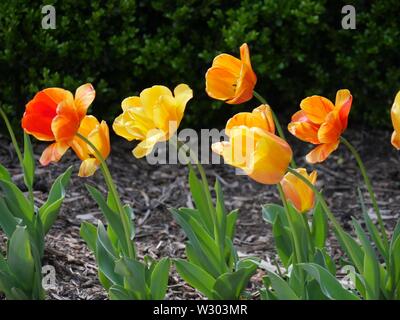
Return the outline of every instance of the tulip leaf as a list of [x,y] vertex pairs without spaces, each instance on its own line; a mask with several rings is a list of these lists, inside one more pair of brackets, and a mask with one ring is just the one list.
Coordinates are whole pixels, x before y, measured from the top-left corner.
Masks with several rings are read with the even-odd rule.
[[28,200],[25,197],[21,190],[14,184],[5,180],[0,180],[0,186],[3,191],[6,204],[9,209],[14,216],[23,220],[24,224],[31,228],[33,222],[34,214],[32,206]]
[[8,208],[3,198],[0,198],[0,226],[9,239],[11,237],[20,221],[22,221],[19,219],[14,217]]
[[199,212],[202,218],[202,223],[212,235],[214,231],[213,222],[212,216],[213,212],[210,212],[210,210],[206,194],[206,189],[205,191],[203,185],[196,175],[192,168],[190,168],[189,173],[189,183],[191,194],[195,203],[195,205]]
[[268,223],[273,225],[277,217],[280,217],[283,226],[288,227],[288,223],[286,215],[285,210],[282,206],[275,204],[267,204],[262,207],[262,213],[264,220]]
[[251,277],[253,276],[257,269],[257,264],[253,262],[248,262],[247,266],[243,266],[239,269],[233,272],[226,273],[217,278],[214,285],[213,289],[215,297],[219,299],[228,300],[235,300],[239,299],[242,293],[245,289],[249,282]]
[[215,284],[215,279],[208,273],[205,270],[194,264],[186,261],[182,259],[177,259],[174,261],[177,271],[182,279],[190,285],[195,288],[201,292],[210,299],[214,299],[214,295],[212,290]]
[[[220,184],[217,178],[215,185],[216,201],[216,211],[215,209],[216,217],[215,222],[216,224],[216,228],[214,228],[215,232],[219,233],[218,234],[217,236],[215,233],[214,238],[220,242],[216,245],[218,245],[220,249],[220,252],[224,252],[225,241],[226,233],[226,216],[227,214],[224,203],[224,199]],[[220,259],[224,259],[223,255],[222,257],[221,255]]]
[[139,299],[142,300],[149,299],[150,291],[147,285],[145,280],[146,266],[138,261],[125,257],[123,257],[116,262],[115,267],[115,272],[124,278],[124,287],[136,294],[138,300]]
[[24,149],[23,162],[24,180],[25,184],[29,190],[31,190],[33,186],[35,170],[35,163],[33,151],[30,139],[28,134],[24,132]]
[[64,200],[66,193],[66,189],[69,183],[72,171],[72,165],[61,175],[55,180],[50,190],[49,195],[46,202],[43,204],[39,210],[39,215],[42,221],[43,225],[44,233],[47,234],[51,227],[54,223],[60,210],[62,204]]
[[109,290],[108,292],[110,300],[133,300],[134,298],[131,292],[127,290],[123,287],[119,285],[112,285]]
[[[90,185],[86,185],[86,187],[89,192],[94,200],[96,201],[105,217],[106,217],[108,223],[117,235],[121,245],[125,254],[128,255],[129,252],[127,247],[131,244],[126,243],[125,232],[119,215],[108,206],[107,202],[98,190]],[[110,241],[108,237],[106,238]]]
[[11,237],[9,241],[7,260],[10,268],[18,281],[19,286],[25,290],[29,291],[32,286],[34,279],[35,264],[31,249],[30,239],[29,234],[26,227],[17,226],[15,231]]
[[9,172],[4,166],[0,164],[0,179],[10,182],[12,182],[12,180],[11,176]]
[[277,216],[272,226],[272,230],[274,238],[274,240],[278,255],[281,260],[283,264],[286,268],[289,266],[293,252],[293,247],[292,243],[293,239],[288,228],[284,227],[281,221],[282,221],[280,216]]
[[328,223],[326,214],[322,206],[319,201],[318,201],[315,206],[313,212],[313,218],[312,222],[311,233],[313,241],[315,247],[321,249],[325,248],[325,244],[328,232]]
[[380,291],[380,273],[378,259],[367,236],[356,219],[353,218],[352,222],[356,233],[361,243],[364,250],[364,256],[363,269],[362,274],[365,280],[367,299],[379,299]]
[[150,287],[151,293],[151,299],[156,300],[161,300],[165,298],[166,292],[168,288],[168,284],[170,265],[170,260],[167,258],[163,258],[155,265],[151,273],[151,283]]
[[226,220],[226,237],[233,241],[234,236],[236,227],[236,223],[238,215],[238,210],[233,210],[227,215]]
[[373,240],[376,246],[381,254],[385,259],[386,263],[388,260],[388,252],[389,248],[387,247],[382,239],[378,230],[374,223],[372,221],[366,209],[363,195],[360,189],[358,187],[358,194],[363,214],[363,217],[370,236]]
[[313,263],[302,263],[297,264],[307,272],[309,276],[316,280],[319,284],[322,291],[326,297],[332,300],[360,300],[357,296],[348,290],[344,288],[341,284],[329,271],[317,264]]
[[94,253],[96,252],[97,229],[94,225],[88,222],[84,222],[81,224],[80,231],[80,235],[86,243],[90,251]]
[[268,277],[270,281],[272,289],[274,290],[274,295],[280,300],[299,300],[299,298],[296,294],[288,284],[288,283],[279,276],[274,273],[275,272],[268,271]]

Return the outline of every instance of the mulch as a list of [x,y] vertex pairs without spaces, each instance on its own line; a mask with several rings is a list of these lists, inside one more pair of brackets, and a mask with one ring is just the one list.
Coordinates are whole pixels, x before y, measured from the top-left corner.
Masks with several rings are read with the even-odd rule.
[[[176,258],[184,256],[185,235],[170,215],[169,208],[192,206],[187,179],[188,171],[184,165],[149,165],[146,161],[134,159],[131,153],[133,145],[120,139],[114,139],[112,152],[108,161],[114,179],[124,202],[130,204],[135,212],[137,233],[136,242],[139,256],[149,255],[155,258],[166,257]],[[70,165],[74,165],[74,171],[64,204],[58,219],[46,238],[46,246],[43,264],[54,265],[56,272],[56,288],[48,290],[48,299],[108,299],[97,278],[97,268],[94,258],[79,235],[80,224],[84,221],[95,222],[103,217],[98,207],[88,194],[84,184],[92,184],[106,193],[106,187],[99,171],[94,177],[83,179],[78,177],[79,160],[72,153],[63,158],[62,162],[45,167],[38,166],[35,187],[35,195],[38,205],[45,201],[52,181]],[[262,220],[261,205],[272,202],[279,203],[276,187],[257,184],[245,176],[236,176],[233,169],[225,165],[205,165],[210,182],[219,177],[222,184],[227,208],[231,210],[239,208],[239,215],[236,237],[234,242],[241,256],[256,256],[267,262],[275,260],[273,240],[269,226]],[[391,231],[399,218],[400,208],[400,155],[390,146],[390,131],[347,130],[345,135],[359,150],[370,175],[385,222]],[[318,187],[322,189],[333,212],[347,229],[351,229],[349,222],[352,216],[361,217],[361,210],[357,198],[357,187],[361,186],[372,218],[374,216],[368,196],[355,162],[351,155],[345,147],[341,146],[325,163],[314,167],[319,173]],[[0,137],[0,162],[9,169],[19,187],[24,188],[21,172],[9,141],[5,137]],[[202,295],[184,283],[174,270],[170,277],[167,299],[203,299]],[[312,146],[290,138],[298,164],[305,166],[303,157]],[[265,272],[261,271],[253,277],[250,291],[257,299],[257,289]],[[341,253],[334,239],[330,238],[328,242],[335,257],[339,257]],[[45,144],[37,142],[34,147],[37,159]],[[6,241],[0,231],[0,245]]]

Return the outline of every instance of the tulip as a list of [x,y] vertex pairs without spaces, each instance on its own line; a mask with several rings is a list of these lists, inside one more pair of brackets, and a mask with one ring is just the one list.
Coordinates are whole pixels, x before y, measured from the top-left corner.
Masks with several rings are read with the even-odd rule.
[[240,60],[228,54],[221,54],[214,58],[212,66],[206,73],[206,93],[212,98],[224,101],[229,104],[240,104],[250,100],[253,96],[253,90],[257,82],[257,78],[252,68],[250,59],[249,48],[245,42],[240,48]]
[[[110,153],[110,146],[109,129],[105,121],[100,122],[93,116],[86,116],[81,123],[78,133],[90,141],[98,151],[103,159],[106,159]],[[71,146],[75,153],[82,161],[79,172],[79,177],[87,177],[93,175],[98,168],[101,162],[94,150],[78,137],[75,137]]]
[[348,117],[352,103],[352,96],[348,89],[338,90],[336,97],[335,106],[329,99],[319,96],[314,96],[308,97],[302,100],[300,106],[301,110],[295,113],[292,117],[291,123],[288,126],[288,131],[301,140],[317,145],[305,158],[310,163],[316,163],[324,161],[330,154],[338,148],[341,135],[347,127]]
[[289,145],[282,139],[274,134],[275,129],[270,108],[266,105],[262,105],[251,112],[246,112],[237,114],[227,122],[225,131],[230,141],[219,142],[212,144],[212,150],[223,157],[226,163],[242,170],[251,178],[259,183],[268,184],[275,184],[280,182],[286,172],[292,157],[292,151]]
[[396,96],[391,111],[391,117],[394,129],[394,131],[391,138],[391,142],[394,147],[398,150],[400,150],[400,91],[399,91]]
[[122,105],[123,113],[114,120],[113,128],[116,133],[129,141],[136,140],[141,141],[133,151],[133,155],[137,158],[141,158],[149,154],[152,150],[157,142],[166,141],[170,139],[176,131],[183,117],[187,102],[193,97],[193,91],[185,84],[180,84],[174,90],[174,95],[167,87],[158,85],[144,90],[140,93],[140,96],[135,96],[127,98],[122,101]]
[[32,135],[39,140],[44,141],[52,141],[53,143],[45,149],[40,159],[41,165],[47,165],[51,162],[57,162],[69,148],[73,141],[82,121],[86,115],[87,110],[95,97],[95,90],[91,84],[86,84],[79,87],[76,91],[74,96],[70,91],[59,88],[47,88],[37,93],[32,100],[27,103],[25,112],[22,119],[22,127],[26,133]]
[[[313,208],[315,200],[315,196],[313,190],[309,187],[292,173],[288,172],[284,177],[281,182],[282,188],[284,193],[287,200],[290,201],[299,212],[302,213],[306,212]],[[299,168],[295,170],[304,177],[314,185],[315,185],[317,177],[317,172],[313,171],[309,176],[305,168]]]

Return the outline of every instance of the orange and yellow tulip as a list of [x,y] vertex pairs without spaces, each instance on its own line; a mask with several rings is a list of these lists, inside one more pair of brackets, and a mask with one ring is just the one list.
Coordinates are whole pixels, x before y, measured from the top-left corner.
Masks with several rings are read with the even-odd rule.
[[70,147],[80,126],[80,124],[86,115],[87,110],[95,97],[95,90],[91,84],[86,84],[79,87],[76,91],[74,96],[70,91],[59,88],[48,88],[38,92],[30,102],[26,105],[26,109],[22,119],[22,129],[27,133],[42,141],[55,141],[45,149],[40,159],[41,165],[47,165],[51,162],[57,162]]
[[[103,159],[106,159],[110,153],[110,146],[109,129],[107,124],[104,120],[100,123],[94,116],[86,116],[82,121],[78,131],[78,133],[85,137],[91,142],[101,155]],[[79,171],[79,176],[86,177],[93,175],[100,165],[100,160],[94,150],[78,137],[75,137],[71,146],[75,153],[82,161]]]
[[317,145],[305,158],[310,163],[316,163],[324,161],[330,154],[338,148],[340,141],[340,137],[347,127],[348,121],[348,117],[352,103],[352,96],[349,90],[345,89],[337,91],[335,105],[329,99],[319,96],[314,96],[308,97],[302,100],[300,106],[301,110],[295,113],[292,117],[291,123],[288,126],[288,131],[301,140]]
[[224,101],[229,104],[238,104],[243,103],[249,100],[253,97],[253,91],[257,81],[257,77],[253,70],[251,65],[249,49],[245,42],[240,48],[240,52],[241,60],[228,54],[221,54],[214,58],[211,69],[210,67],[206,74],[206,91],[209,96],[215,99]]
[[280,182],[287,170],[289,163],[292,158],[292,151],[289,145],[285,141],[274,134],[275,130],[274,124],[270,107],[267,105],[261,105],[251,113],[247,112],[240,113],[236,115],[228,121],[225,130],[226,133],[229,138],[229,142],[217,142],[212,145],[212,150],[223,157],[225,162],[228,164],[241,169],[251,178],[259,183],[268,184],[275,184]]
[[394,131],[391,138],[391,142],[394,147],[398,150],[400,150],[400,91],[399,91],[396,96],[391,111],[391,117],[394,129]]
[[193,91],[185,84],[180,84],[174,90],[174,95],[167,87],[158,85],[144,90],[140,93],[140,96],[135,96],[127,98],[122,101],[122,105],[123,113],[114,120],[113,127],[115,132],[129,141],[136,140],[141,141],[133,151],[133,155],[137,158],[141,158],[149,154],[152,150],[157,142],[169,140],[176,131],[183,117],[187,102],[193,97]]
[[[281,182],[282,188],[284,192],[286,199],[292,203],[297,210],[301,213],[307,212],[313,208],[315,200],[315,196],[313,190],[309,187],[302,181],[293,174],[289,172],[284,176]],[[304,177],[308,179],[311,183],[315,185],[317,177],[317,172],[313,171],[309,176],[305,168],[297,168],[296,171]]]

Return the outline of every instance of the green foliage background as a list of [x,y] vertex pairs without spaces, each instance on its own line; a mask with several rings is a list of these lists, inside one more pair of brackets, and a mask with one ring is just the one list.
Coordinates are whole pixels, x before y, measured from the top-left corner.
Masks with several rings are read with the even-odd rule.
[[[254,68],[258,76],[257,90],[265,96],[284,123],[288,122],[290,113],[297,109],[301,99],[310,94],[321,94],[333,99],[338,88],[349,88],[355,97],[350,121],[364,122],[371,126],[386,126],[390,124],[389,111],[395,94],[400,88],[400,31],[399,22],[400,2],[396,0],[379,1],[277,0],[233,0],[121,1],[114,0],[37,1],[13,0],[0,2],[0,101],[8,110],[17,124],[26,104],[36,91],[49,86],[59,86],[73,90],[82,83],[93,82],[97,92],[93,113],[109,120],[120,112],[120,102],[124,97],[136,94],[146,87],[155,84],[165,84],[171,88],[184,81],[194,89],[195,99],[189,104],[185,118],[186,124],[195,127],[221,126],[228,117],[235,112],[258,106],[256,100],[242,106],[228,106],[212,100],[205,94],[204,75],[214,56],[223,51],[239,56],[239,46],[244,42],[249,43]],[[354,5],[357,11],[357,30],[343,30],[341,26],[341,8],[348,3]],[[41,7],[46,4],[53,4],[57,11],[57,29],[43,31]]]

